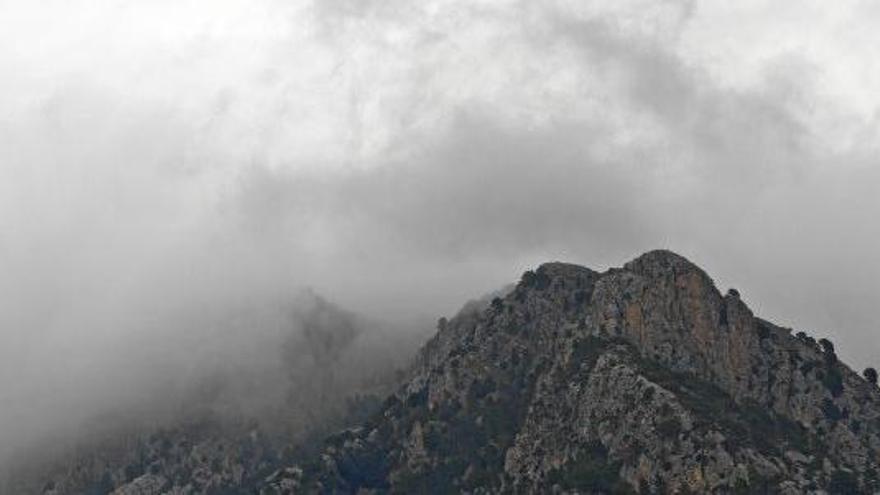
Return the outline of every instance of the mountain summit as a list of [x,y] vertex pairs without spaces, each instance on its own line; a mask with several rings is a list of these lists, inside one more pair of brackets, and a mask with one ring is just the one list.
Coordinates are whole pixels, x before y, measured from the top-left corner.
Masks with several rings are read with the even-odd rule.
[[652,251],[620,267],[601,273],[573,264],[548,263],[526,273],[508,294],[439,322],[437,334],[421,349],[409,379],[368,422],[329,438],[322,453],[309,462],[277,470],[258,489],[263,493],[758,493],[873,493],[880,490],[880,390],[839,361],[830,342],[782,328],[754,316],[735,289],[721,295],[706,272],[672,251]]
[[[154,428],[108,424],[70,455],[21,457],[21,466],[0,488],[3,493],[151,495],[240,494],[496,493],[669,494],[703,493],[880,494],[880,391],[874,370],[866,370],[864,379],[837,359],[833,344],[756,318],[734,289],[721,294],[705,271],[670,251],[653,251],[602,273],[577,265],[553,262],[524,273],[518,283],[467,305],[454,317],[438,321],[437,329],[404,373],[394,370],[386,333],[319,298],[273,354],[259,357],[281,368],[268,375],[208,376],[211,394],[196,393],[182,414]],[[239,382],[262,393],[241,395],[239,409],[229,407],[224,390]],[[249,397],[278,397],[259,409]],[[326,436],[347,424],[357,426]]]

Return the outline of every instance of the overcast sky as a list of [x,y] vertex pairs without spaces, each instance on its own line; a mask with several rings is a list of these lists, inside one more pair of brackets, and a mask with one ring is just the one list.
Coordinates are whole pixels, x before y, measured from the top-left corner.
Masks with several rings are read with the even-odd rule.
[[[569,1],[328,1],[178,0],[141,2],[117,0],[0,0],[0,377],[0,394],[7,405],[25,388],[77,390],[108,371],[93,363],[126,342],[143,342],[188,330],[169,315],[265,300],[283,300],[307,286],[346,307],[379,317],[450,314],[467,299],[502,286],[544,260],[568,260],[605,270],[654,247],[674,249],[704,267],[723,290],[734,285],[758,315],[835,342],[842,358],[857,367],[880,364],[880,217],[880,90],[880,3],[869,1]],[[114,362],[112,374],[124,373],[124,363]]]

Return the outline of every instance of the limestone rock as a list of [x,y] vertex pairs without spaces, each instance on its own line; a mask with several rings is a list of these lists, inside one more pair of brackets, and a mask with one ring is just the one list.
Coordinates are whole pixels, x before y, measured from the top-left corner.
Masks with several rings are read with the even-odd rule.
[[303,466],[294,486],[267,482],[262,493],[291,492],[502,493],[873,493],[880,489],[876,467],[880,464],[880,391],[807,339],[754,316],[735,290],[722,295],[706,273],[686,259],[668,251],[652,251],[619,268],[600,273],[574,265],[550,262],[529,273],[505,296],[444,322],[436,336],[422,349],[409,381],[360,432],[348,431],[331,440],[321,462]]

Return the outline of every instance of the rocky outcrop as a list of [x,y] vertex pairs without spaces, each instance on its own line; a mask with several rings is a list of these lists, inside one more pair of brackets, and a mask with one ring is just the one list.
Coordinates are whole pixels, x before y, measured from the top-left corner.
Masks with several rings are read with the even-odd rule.
[[735,291],[722,295],[704,271],[672,252],[654,250],[619,268],[600,273],[575,265],[551,262],[525,274],[513,290],[478,310],[465,312],[440,324],[437,335],[423,347],[409,382],[385,402],[380,413],[362,426],[334,436],[314,462],[275,472],[260,489],[265,493],[389,491],[400,493],[428,492],[717,493],[872,493],[880,489],[876,467],[880,464],[880,392],[804,334],[797,335],[754,316]]
[[[721,294],[707,274],[686,259],[668,251],[652,251],[622,266],[602,273],[567,263],[548,263],[524,274],[516,285],[467,304],[454,318],[440,320],[436,334],[423,346],[397,392],[380,404],[368,398],[345,402],[347,413],[323,424],[360,423],[304,450],[305,442],[267,433],[275,425],[244,420],[218,423],[212,416],[178,423],[173,427],[120,438],[52,469],[51,481],[39,480],[45,494],[90,493],[103,494],[300,493],[720,493],[847,494],[880,493],[880,390],[839,361],[830,344],[756,318],[734,289]],[[356,336],[353,316],[319,302],[292,344],[281,349],[290,368],[294,400],[285,401],[280,416],[296,410],[332,411],[322,401],[342,407],[341,383],[334,366],[346,361],[344,350]],[[12,493],[33,493],[32,484],[20,483]]]

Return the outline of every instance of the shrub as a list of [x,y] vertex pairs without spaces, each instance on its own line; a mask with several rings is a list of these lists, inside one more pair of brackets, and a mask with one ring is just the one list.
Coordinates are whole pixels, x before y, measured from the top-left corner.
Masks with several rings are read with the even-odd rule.
[[124,479],[129,482],[142,475],[144,471],[142,463],[133,463],[128,465],[124,469]]
[[843,415],[841,411],[834,402],[828,399],[824,399],[822,409],[827,419],[831,421],[837,421],[842,419]]
[[481,399],[495,391],[497,387],[495,381],[490,377],[488,377],[483,380],[478,379],[471,383],[470,387],[468,390],[468,395],[473,399]]
[[849,471],[837,470],[832,475],[829,481],[828,488],[829,493],[833,495],[853,495],[863,493],[859,488],[855,475]]
[[670,439],[677,438],[682,429],[680,421],[675,417],[669,417],[671,418],[666,418],[657,423],[656,430],[665,438]]
[[876,370],[872,367],[868,367],[863,371],[863,375],[866,380],[873,385],[877,385],[878,381],[878,374]]
[[113,491],[115,487],[112,475],[109,471],[105,471],[100,479],[91,489],[86,491],[87,494],[92,495],[105,495],[109,494]]
[[577,458],[566,465],[562,469],[552,471],[548,476],[551,483],[557,484],[566,489],[588,490],[588,492],[615,493],[623,492],[625,488],[619,476],[620,463],[610,461],[607,449],[599,442],[590,442],[578,454]]
[[806,361],[808,362],[804,362],[800,367],[800,370],[802,374],[807,375],[816,367],[817,362],[811,361]]
[[831,393],[833,397],[839,397],[843,392],[843,379],[842,375],[837,367],[830,366],[822,379],[823,383]]
[[825,354],[826,360],[829,364],[837,361],[837,357],[835,351],[834,345],[830,340],[823,338],[818,342],[822,349]]
[[537,271],[527,271],[523,274],[522,281],[523,286],[534,288],[538,290],[542,290],[546,288],[550,285],[550,277],[539,268]]
[[410,408],[416,408],[427,404],[428,395],[428,391],[427,387],[424,387],[417,392],[410,395],[406,398],[406,405]]

